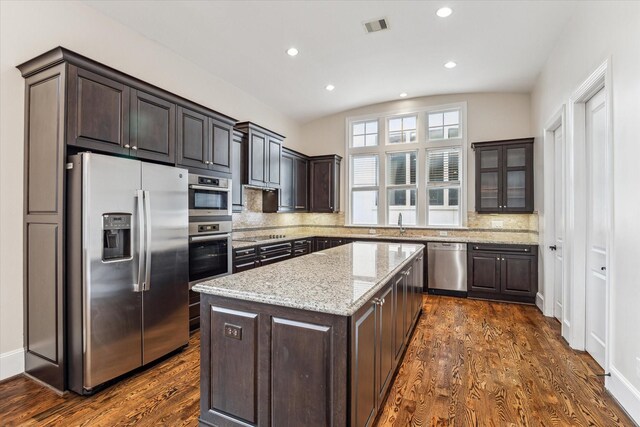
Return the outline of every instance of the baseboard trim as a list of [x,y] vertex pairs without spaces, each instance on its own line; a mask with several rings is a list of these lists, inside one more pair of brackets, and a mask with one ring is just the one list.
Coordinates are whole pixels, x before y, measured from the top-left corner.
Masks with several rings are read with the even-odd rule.
[[20,374],[24,372],[24,349],[18,349],[0,354],[0,381]]
[[544,314],[544,296],[539,292],[537,292],[536,297],[535,303],[539,310]]
[[633,386],[615,367],[611,366],[609,370],[611,376],[605,379],[605,388],[614,398],[638,426],[640,424],[640,391]]

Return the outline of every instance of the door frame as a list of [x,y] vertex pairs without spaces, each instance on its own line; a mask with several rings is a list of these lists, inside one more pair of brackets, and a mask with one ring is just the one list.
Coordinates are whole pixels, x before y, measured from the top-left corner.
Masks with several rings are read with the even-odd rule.
[[[562,126],[562,148],[566,164],[566,127],[566,109],[564,103],[547,121],[543,131],[544,195],[544,212],[542,220],[543,231],[543,241],[540,245],[539,253],[543,261],[543,294],[538,293],[536,300],[542,302],[542,307],[538,306],[546,317],[554,317],[555,291],[555,254],[548,248],[555,244],[556,231],[555,210],[550,208],[555,206],[555,185],[559,185],[563,192],[562,203],[567,204],[564,196],[566,188],[566,167],[563,167],[563,177],[555,177],[555,167],[556,163],[555,154],[555,131]],[[564,309],[562,317],[562,328],[565,328]],[[564,270],[563,272],[563,284],[564,282]]]
[[597,67],[586,80],[582,82],[570,97],[569,106],[566,153],[567,157],[565,175],[567,179],[565,190],[566,198],[565,243],[565,256],[564,277],[566,282],[563,305],[570,304],[569,327],[565,337],[572,348],[584,351],[586,346],[586,273],[587,261],[586,257],[587,247],[586,231],[587,223],[587,180],[586,131],[585,106],[587,101],[600,90],[604,90],[606,114],[605,153],[605,188],[608,193],[605,198],[605,214],[607,229],[607,235],[605,319],[605,372],[608,372],[610,364],[611,312],[610,308],[611,294],[611,285],[614,281],[614,272],[611,268],[614,257],[613,232],[614,228],[613,217],[614,184],[613,177],[612,77],[611,72],[611,58],[607,59]]

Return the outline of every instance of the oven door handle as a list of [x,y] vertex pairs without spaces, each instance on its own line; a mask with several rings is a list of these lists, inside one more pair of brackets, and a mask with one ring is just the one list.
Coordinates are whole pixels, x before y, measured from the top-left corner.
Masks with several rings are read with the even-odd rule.
[[189,238],[190,243],[191,242],[198,242],[209,241],[222,240],[229,239],[231,236],[230,232],[226,234],[223,234],[203,236],[194,236]]
[[213,187],[204,186],[200,185],[189,185],[190,190],[191,189],[200,190],[214,191],[227,192],[231,191],[229,188]]

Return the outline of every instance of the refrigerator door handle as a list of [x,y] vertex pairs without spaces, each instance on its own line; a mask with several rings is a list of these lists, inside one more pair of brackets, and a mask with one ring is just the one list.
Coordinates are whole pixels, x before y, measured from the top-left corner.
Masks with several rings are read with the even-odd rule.
[[151,271],[151,219],[150,196],[150,192],[146,190],[144,192],[145,216],[145,238],[146,242],[145,247],[145,280],[143,283],[143,291],[150,291],[151,279],[150,275]]
[[137,282],[134,286],[134,292],[140,292],[143,290],[144,274],[144,262],[143,262],[145,250],[144,237],[145,222],[143,213],[144,209],[143,205],[144,193],[142,190],[136,190],[137,204],[138,228],[138,271]]

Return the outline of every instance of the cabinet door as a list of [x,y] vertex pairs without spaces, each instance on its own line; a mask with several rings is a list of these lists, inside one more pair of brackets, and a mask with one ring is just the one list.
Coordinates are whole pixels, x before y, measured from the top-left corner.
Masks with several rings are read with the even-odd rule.
[[67,144],[100,151],[121,154],[129,154],[129,118],[130,88],[126,85],[80,68],[70,65],[68,83],[68,103]]
[[382,404],[382,400],[390,384],[394,371],[395,356],[393,334],[395,324],[394,320],[393,293],[393,287],[391,283],[379,295],[380,302],[378,306],[377,333],[377,337],[376,341],[378,358],[377,362],[378,366],[377,370],[378,376],[377,384],[378,396],[377,398],[378,406]]
[[165,100],[135,89],[131,91],[130,130],[130,138],[131,154],[139,158],[170,163],[175,163],[175,136],[176,105]]
[[266,175],[267,179],[267,184],[270,186],[279,186],[281,182],[281,168],[280,170],[282,153],[282,141],[270,136],[269,135],[268,140],[267,164],[268,172]]
[[469,256],[469,269],[468,267],[469,283],[468,290],[486,293],[500,293],[500,263],[501,255],[496,253],[485,253],[471,252]]
[[333,167],[333,161],[329,160],[322,160],[320,161],[313,161],[310,166],[311,168],[311,194],[310,207],[312,212],[334,212]]
[[535,257],[531,256],[520,255],[502,254],[500,262],[501,276],[501,292],[506,295],[510,295],[528,297],[534,297],[537,291],[536,274],[537,267],[535,261]]
[[178,164],[183,166],[207,169],[209,160],[209,134],[208,117],[202,114],[190,110],[183,107],[178,107]]
[[376,303],[370,302],[364,306],[353,316],[352,323],[351,376],[351,425],[355,427],[367,427],[373,424],[376,413],[376,402],[377,398],[376,385]]
[[267,136],[258,132],[250,132],[249,149],[249,184],[253,185],[264,186],[266,181],[266,162],[265,162],[267,150]]
[[240,262],[234,263],[233,269],[233,273],[238,273],[243,271],[250,270],[259,266],[259,262],[255,260],[248,260]]
[[502,204],[504,212],[533,212],[533,183],[532,144],[517,144],[503,147],[503,162],[504,166],[502,180],[503,193]]
[[414,299],[415,292],[412,285],[413,275],[413,266],[408,266],[404,273],[404,277],[406,297],[406,304],[404,312],[404,329],[405,335],[407,339],[411,331],[411,327],[413,318],[412,311],[415,304]]
[[327,249],[331,247],[330,243],[330,239],[326,238],[316,238],[315,241],[315,250],[313,251],[319,251]]
[[402,353],[404,347],[405,327],[405,318],[404,314],[406,309],[406,282],[404,279],[404,272],[400,272],[394,279],[394,329],[394,343],[395,359],[398,360]]
[[304,211],[308,210],[308,161],[304,159],[295,157],[294,162],[294,207],[296,211]]
[[232,130],[231,126],[210,117],[209,122],[209,129],[211,141],[209,163],[210,169],[220,172],[227,173],[231,173],[231,166],[232,156],[231,152]]
[[501,172],[502,154],[501,147],[489,147],[485,148],[480,148],[476,149],[476,212],[501,212],[503,203],[501,190],[502,180]]
[[294,211],[294,157],[283,154],[281,165],[281,179],[282,177],[281,186],[279,192],[280,199],[279,208],[280,211]]
[[232,186],[232,207],[234,212],[241,212],[243,205],[242,190],[244,167],[243,156],[244,144],[242,136],[234,136],[232,141],[231,160]]
[[337,239],[333,238],[335,239],[330,239],[330,247],[335,247],[340,246],[345,244],[347,242],[343,239]]

